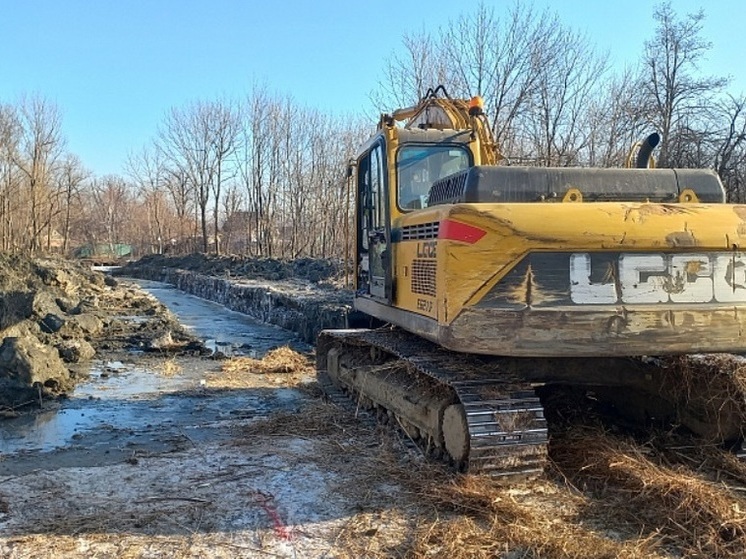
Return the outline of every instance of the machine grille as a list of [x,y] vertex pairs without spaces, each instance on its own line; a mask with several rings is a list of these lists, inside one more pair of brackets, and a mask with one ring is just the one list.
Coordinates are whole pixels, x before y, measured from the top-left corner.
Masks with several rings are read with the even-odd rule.
[[436,296],[436,260],[416,259],[412,263],[412,268],[411,289],[413,293],[434,297]]
[[403,241],[410,240],[437,239],[439,228],[439,222],[430,222],[414,225],[408,225],[401,228],[401,238]]

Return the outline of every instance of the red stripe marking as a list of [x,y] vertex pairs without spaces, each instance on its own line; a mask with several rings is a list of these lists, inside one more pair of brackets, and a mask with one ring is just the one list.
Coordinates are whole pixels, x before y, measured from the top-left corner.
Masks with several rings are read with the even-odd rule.
[[448,219],[444,219],[440,221],[438,239],[443,240],[451,240],[474,244],[486,235],[486,231],[474,226]]

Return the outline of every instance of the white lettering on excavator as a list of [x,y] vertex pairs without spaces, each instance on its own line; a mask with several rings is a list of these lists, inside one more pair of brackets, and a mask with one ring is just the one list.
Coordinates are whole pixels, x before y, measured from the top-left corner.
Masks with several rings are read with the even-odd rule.
[[601,281],[592,281],[594,271],[591,254],[577,253],[570,256],[570,298],[575,304],[658,303],[669,303],[746,302],[746,255],[731,253],[707,254],[623,254],[618,257],[618,272],[612,273],[602,269]]

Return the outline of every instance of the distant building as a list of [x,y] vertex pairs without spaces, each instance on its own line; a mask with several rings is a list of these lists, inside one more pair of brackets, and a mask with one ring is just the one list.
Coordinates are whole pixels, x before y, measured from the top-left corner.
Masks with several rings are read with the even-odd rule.
[[93,260],[110,261],[115,261],[132,256],[132,247],[130,244],[118,243],[97,243],[95,244],[87,244],[77,248],[73,253],[76,258]]

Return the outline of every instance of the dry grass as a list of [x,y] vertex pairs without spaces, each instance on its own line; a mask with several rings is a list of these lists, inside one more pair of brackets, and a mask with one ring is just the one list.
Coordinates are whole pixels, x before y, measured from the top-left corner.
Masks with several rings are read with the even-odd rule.
[[308,360],[310,359],[286,346],[272,350],[260,360],[247,357],[233,358],[223,365],[224,372],[250,372],[256,374],[285,374],[309,372],[313,370],[313,364]]
[[220,372],[209,375],[206,381],[207,387],[218,388],[252,388],[264,386],[296,386],[303,380],[314,374],[314,366],[309,357],[299,353],[287,347],[281,347],[271,351],[261,359],[246,357],[238,357],[230,359],[223,363]]
[[279,412],[239,428],[240,438],[236,440],[239,445],[242,440],[250,441],[252,437],[264,436],[279,437],[323,437],[328,436],[344,438],[365,436],[371,432],[347,413],[342,412],[335,406],[319,401],[307,405],[299,412]]
[[[571,558],[666,557],[668,552],[695,557],[742,557],[746,552],[746,502],[739,492],[721,483],[725,480],[746,486],[746,466],[725,451],[700,444],[659,452],[650,447],[611,435],[600,427],[573,425],[553,438],[551,449],[557,483],[542,479],[519,487],[519,492],[502,486],[486,476],[458,476],[442,465],[401,460],[403,451],[392,442],[376,445],[372,430],[362,428],[354,417],[329,404],[318,401],[296,414],[283,413],[242,428],[242,438],[298,436],[325,439],[331,451],[320,459],[322,465],[336,472],[345,454],[356,454],[355,462],[365,464],[340,483],[340,491],[365,499],[377,485],[394,484],[398,493],[415,497],[416,509],[404,514],[394,506],[385,521],[367,511],[353,516],[336,538],[334,549],[340,557],[450,557],[454,559],[501,557]],[[385,537],[380,523],[387,525]]]
[[746,361],[739,356],[727,354],[684,356],[667,358],[661,362],[663,377],[662,391],[672,397],[677,404],[679,414],[688,418],[687,423],[702,436],[717,442],[746,436]]
[[[654,537],[641,538],[631,532],[625,541],[585,524],[578,516],[587,500],[549,482],[533,482],[517,492],[501,486],[486,476],[457,476],[427,467],[422,469],[398,466],[389,461],[388,468],[368,479],[368,487],[379,482],[379,475],[386,474],[397,487],[395,491],[415,498],[418,510],[410,510],[398,519],[397,526],[389,515],[385,544],[375,554],[363,536],[378,531],[381,521],[373,522],[369,513],[361,513],[352,517],[347,528],[337,536],[335,550],[343,557],[403,557],[407,558],[446,557],[457,559],[516,557],[551,559],[646,558],[665,557],[658,552],[658,543]],[[400,507],[386,510],[401,514]],[[372,464],[384,466],[381,462],[373,460]]]
[[178,374],[182,371],[182,367],[175,358],[171,358],[164,361],[161,365],[158,370],[161,375],[168,378],[173,377]]
[[6,543],[20,553],[12,556],[33,559],[48,558],[52,559],[71,558],[99,558],[136,559],[148,558],[211,559],[229,559],[255,557],[282,557],[286,556],[263,549],[260,542],[246,541],[246,538],[233,538],[225,534],[201,534],[190,537],[154,535],[97,533],[81,535],[56,535],[52,538],[36,535],[21,536],[9,538]]
[[[439,510],[440,514],[428,527],[423,526],[416,535],[411,557],[440,556],[462,559],[477,557],[499,557],[508,552],[520,553],[519,557],[556,558],[610,558],[660,557],[656,552],[656,542],[651,538],[639,538],[632,533],[627,541],[619,541],[581,521],[577,514],[587,504],[587,500],[565,488],[540,481],[523,486],[523,491],[505,488],[486,476],[459,476],[446,483],[427,485],[421,497],[430,500]],[[449,519],[442,518],[448,511],[453,516]]]
[[[279,413],[241,428],[237,444],[258,437],[300,437],[319,441],[328,450],[314,459],[322,469],[341,473],[338,490],[360,502],[385,502],[387,506],[352,515],[336,536],[331,550],[336,557],[403,558],[437,557],[466,558],[520,557],[569,559],[669,557],[668,552],[689,557],[742,557],[746,552],[746,500],[724,482],[746,486],[746,465],[720,449],[698,443],[679,447],[667,440],[668,450],[661,450],[610,435],[604,428],[574,425],[553,437],[551,448],[555,483],[547,478],[506,489],[487,476],[458,476],[443,465],[419,461],[415,464],[394,438],[364,426],[353,415],[323,401],[314,401],[298,413]],[[668,365],[683,373],[684,382],[678,387],[684,400],[705,386],[727,400],[730,414],[741,413],[746,385],[743,364],[710,357],[702,362],[683,360]],[[257,382],[295,384],[313,370],[308,358],[283,347],[260,360],[243,358],[227,361],[221,374],[236,386],[253,386]],[[350,460],[358,464],[352,474],[344,465]],[[396,493],[381,496],[380,487]]]
[[711,450],[708,452],[704,452],[699,466],[710,471],[714,474],[717,481],[734,482],[740,485],[742,490],[746,492],[746,462],[742,459],[740,459],[730,452],[724,451],[718,448],[710,449],[704,446],[703,451]]
[[[444,465],[425,461],[406,449],[390,431],[372,427],[349,412],[317,398],[296,412],[283,412],[237,427],[234,444],[250,452],[257,439],[277,440],[266,447],[293,460],[295,439],[316,449],[303,457],[334,478],[332,493],[346,496],[354,511],[346,518],[339,518],[329,538],[325,557],[346,558],[518,558],[567,559],[696,557],[729,558],[746,557],[746,465],[724,450],[688,439],[659,436],[655,444],[644,444],[614,435],[600,427],[571,423],[552,432],[550,453],[553,463],[546,478],[505,487],[487,476],[458,475]],[[115,527],[91,516],[88,523],[79,520],[61,532],[80,534],[79,538],[62,534],[46,544],[61,556],[74,553],[83,538],[117,557],[157,556],[206,557],[265,556],[260,544],[234,539],[234,534],[202,532],[187,538],[144,535],[140,521],[152,526],[176,515],[167,504],[155,509],[159,518],[138,515],[138,526],[125,519]],[[313,372],[308,358],[284,347],[259,360],[244,358],[228,360],[211,385],[241,387],[296,384]],[[203,515],[201,503],[180,504],[189,509],[178,518]],[[32,547],[38,543],[32,535],[13,538],[18,545]]]
[[329,556],[338,559],[387,559],[406,556],[406,550],[411,548],[411,535],[413,524],[413,517],[408,511],[394,508],[361,512],[350,517],[334,537]]
[[[333,556],[341,558],[444,557],[459,559],[505,556],[547,558],[652,558],[665,556],[657,553],[659,539],[652,535],[641,537],[631,529],[623,539],[617,534],[611,535],[595,527],[604,522],[587,522],[581,517],[591,501],[570,488],[547,480],[528,482],[509,488],[486,476],[458,475],[442,464],[423,461],[402,449],[396,438],[365,427],[351,415],[330,404],[317,401],[297,413],[284,413],[241,427],[239,441],[251,441],[258,437],[311,437],[322,440],[329,452],[318,455],[317,464],[327,471],[340,472],[338,492],[361,502],[386,504],[373,512],[367,510],[351,516],[334,540]],[[357,466],[351,471],[345,464],[351,461]]]
[[567,432],[553,440],[551,454],[559,469],[578,486],[597,496],[596,510],[589,510],[588,514],[601,515],[607,514],[609,519],[623,520],[636,526],[641,533],[660,538],[663,543],[681,549],[687,556],[708,557],[743,557],[746,552],[746,502],[737,492],[707,479],[706,475],[681,465],[668,465],[651,449],[628,440],[612,437],[599,428],[583,427]]

